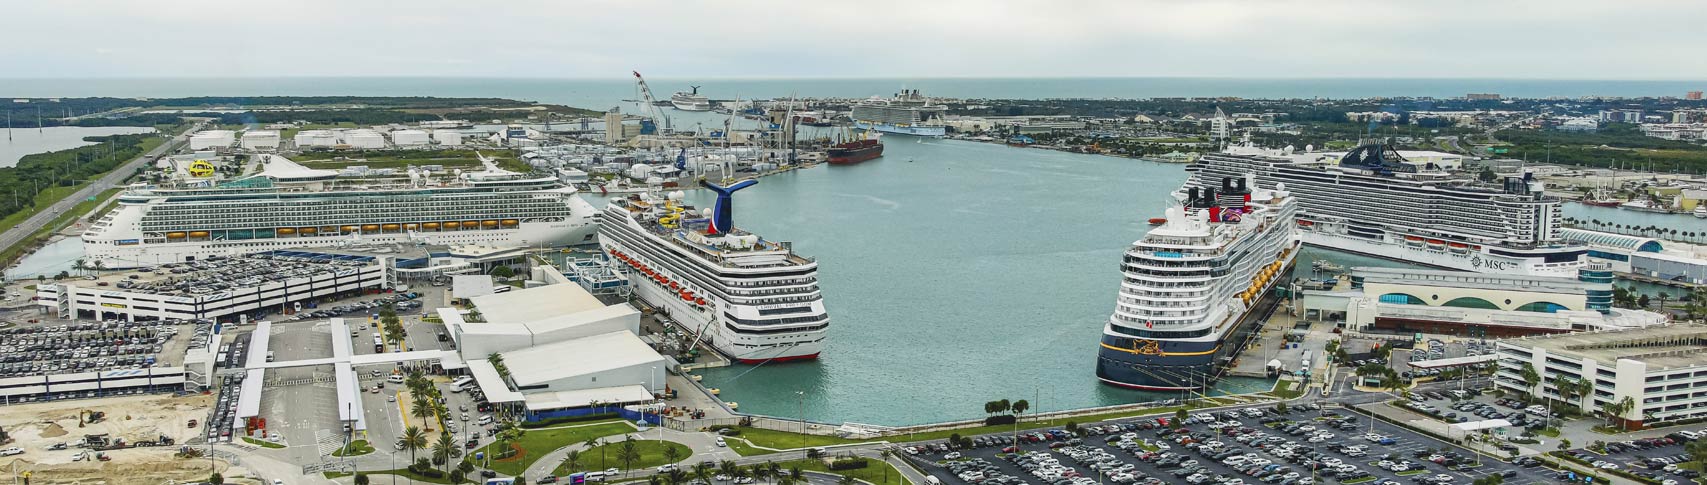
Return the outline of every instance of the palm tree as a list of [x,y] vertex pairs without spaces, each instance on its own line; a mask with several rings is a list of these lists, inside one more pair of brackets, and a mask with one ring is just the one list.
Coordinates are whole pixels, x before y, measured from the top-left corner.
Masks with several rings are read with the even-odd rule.
[[709,461],[701,461],[693,465],[693,475],[702,482],[708,483],[712,483],[712,472],[716,469],[714,464]]
[[[884,447],[879,453],[881,461],[885,462],[884,471],[884,483],[888,483],[890,466],[887,466],[887,461],[894,456],[894,451]],[[1026,402],[1021,399],[1020,403]]]
[[565,467],[570,474],[575,473],[581,465],[580,460],[580,450],[569,450],[566,454],[560,466]]
[[799,467],[791,467],[788,472],[790,477],[797,483],[802,482],[806,479],[802,471]]
[[751,466],[751,474],[755,479],[764,480],[768,482],[774,477],[769,467],[764,464],[755,464]]
[[416,450],[427,447],[427,440],[426,435],[419,427],[413,426],[409,426],[405,430],[401,437],[401,441],[404,448],[410,452],[410,462],[414,463],[416,459]]
[[748,471],[745,467],[736,466],[731,470],[730,475],[734,481],[738,482],[750,475]]
[[[424,394],[415,394],[411,403],[410,414],[419,418],[424,422],[433,415],[434,408],[433,401]],[[432,429],[428,428],[429,432]]]
[[629,437],[618,446],[617,457],[619,461],[623,463],[625,471],[632,468],[632,464],[641,458],[637,445],[632,437]]
[[1016,416],[1016,422],[1017,420],[1017,416],[1022,414],[1029,410],[1030,406],[1029,401],[1021,399],[1013,403],[1011,407],[1013,412]]
[[1525,383],[1528,390],[1528,399],[1532,405],[1534,399],[1536,386],[1541,382],[1541,377],[1536,371],[1531,362],[1524,362],[1521,369],[1521,378]]
[[[667,463],[675,463],[681,460],[680,452],[677,448],[670,446],[663,442],[659,442],[659,445],[664,447],[663,453],[662,453]],[[726,461],[722,462],[731,467],[736,464],[732,461]],[[727,469],[725,471],[727,474]]]
[[500,428],[496,436],[499,442],[503,445],[500,450],[508,451],[510,443],[520,439],[525,434],[525,430],[518,425],[514,420],[506,420],[499,424]]
[[451,460],[452,454],[456,449],[455,444],[449,433],[440,433],[433,446],[433,451],[436,456],[442,456],[446,465],[446,473],[448,476],[452,464]]
[[841,475],[837,481],[837,485],[856,485],[855,479],[849,475]]
[[605,449],[599,447],[603,444],[603,442],[597,437],[592,437],[581,443],[589,450],[599,448],[600,452],[600,468],[605,468],[607,465],[605,461]]
[[[1632,397],[1627,396],[1618,402],[1618,415],[1621,416],[1630,412],[1636,407]],[[1627,421],[1621,424],[1627,425]],[[1620,426],[1624,428],[1628,426]]]

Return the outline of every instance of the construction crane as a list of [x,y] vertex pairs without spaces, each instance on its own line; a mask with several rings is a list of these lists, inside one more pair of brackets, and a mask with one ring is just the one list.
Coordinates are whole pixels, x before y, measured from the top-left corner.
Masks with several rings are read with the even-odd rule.
[[661,131],[667,131],[671,129],[670,123],[670,119],[657,109],[656,100],[651,91],[648,85],[640,73],[634,70],[633,74],[637,80],[637,87],[640,93],[645,113],[651,117],[655,123],[662,123],[658,126]]

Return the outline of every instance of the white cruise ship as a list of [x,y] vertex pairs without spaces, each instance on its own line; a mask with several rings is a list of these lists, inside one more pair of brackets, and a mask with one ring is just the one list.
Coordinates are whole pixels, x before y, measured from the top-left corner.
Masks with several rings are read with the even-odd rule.
[[701,182],[719,194],[714,208],[706,212],[681,204],[679,191],[663,199],[640,193],[612,201],[603,212],[598,240],[607,254],[625,268],[638,296],[724,355],[736,361],[751,364],[816,358],[824,347],[829,320],[816,279],[817,262],[794,253],[789,243],[769,241],[733,227],[731,193],[757,183],[753,179],[723,187]]
[[1411,163],[1387,145],[1369,144],[1337,156],[1237,146],[1221,153],[1206,154],[1187,168],[1194,173],[1191,183],[1204,187],[1221,178],[1254,172],[1262,184],[1286,183],[1300,200],[1298,223],[1304,243],[1355,253],[1449,269],[1474,272],[1573,277],[1586,263],[1586,247],[1561,240],[1561,200],[1544,194],[1542,184],[1527,173],[1524,177],[1509,177],[1496,184],[1484,184],[1440,170],[1425,163]]
[[1252,315],[1266,314],[1279,299],[1268,291],[1281,281],[1297,256],[1300,243],[1294,221],[1297,202],[1284,184],[1275,184],[1273,190],[1255,190],[1255,177],[1222,179],[1221,185],[1207,188],[1191,187],[1173,193],[1180,205],[1167,208],[1165,220],[1126,250],[1121,266],[1123,275],[1114,312],[1104,326],[1095,374],[1102,382],[1128,388],[1161,391],[1206,388],[1242,348],[1254,326]]
[[898,94],[890,99],[870,98],[857,103],[852,108],[850,115],[855,127],[885,133],[933,137],[941,137],[946,135],[946,126],[942,121],[948,107],[941,105],[932,105],[930,98],[921,95],[918,90],[911,90]]
[[82,235],[88,264],[99,262],[106,268],[130,268],[279,249],[365,243],[481,244],[495,246],[551,246],[590,243],[596,230],[596,208],[576,196],[576,190],[549,177],[533,177],[502,170],[487,160],[485,170],[454,175],[413,171],[406,177],[340,177],[337,171],[309,169],[278,156],[268,156],[265,172],[209,188],[164,188],[135,184],[119,196],[117,208],[91,225]]
[[677,92],[672,95],[671,102],[674,108],[684,111],[710,111],[712,108],[710,100],[706,96],[698,94],[697,90],[701,86],[691,86],[689,92]]

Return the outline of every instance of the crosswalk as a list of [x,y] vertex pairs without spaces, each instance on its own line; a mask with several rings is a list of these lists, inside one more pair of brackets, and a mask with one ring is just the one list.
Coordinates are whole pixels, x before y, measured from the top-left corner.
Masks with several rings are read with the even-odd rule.
[[315,432],[318,454],[322,456],[329,456],[344,445],[340,436],[328,430],[321,429]]

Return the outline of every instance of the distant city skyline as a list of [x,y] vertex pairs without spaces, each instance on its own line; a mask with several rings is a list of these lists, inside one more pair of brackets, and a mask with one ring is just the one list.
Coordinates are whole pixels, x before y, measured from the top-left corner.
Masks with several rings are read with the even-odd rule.
[[1687,48],[1707,41],[1707,4],[1688,1],[1516,1],[1178,0],[793,2],[765,0],[725,2],[513,1],[486,5],[435,0],[404,2],[297,2],[282,4],[164,0],[151,2],[21,2],[0,7],[11,19],[9,42],[0,48],[0,78],[280,77],[363,76],[617,79],[634,70],[659,79],[1191,77],[1312,78],[1459,78],[1673,80],[1707,79],[1707,65]]

